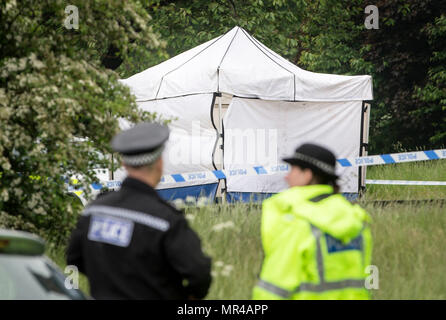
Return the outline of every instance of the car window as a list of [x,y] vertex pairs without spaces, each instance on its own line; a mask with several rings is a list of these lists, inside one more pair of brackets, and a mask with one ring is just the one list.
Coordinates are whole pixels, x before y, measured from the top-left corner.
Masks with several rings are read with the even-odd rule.
[[65,288],[65,277],[57,268],[43,256],[0,255],[0,299],[25,300],[31,299],[33,300],[72,299],[86,299],[79,290]]

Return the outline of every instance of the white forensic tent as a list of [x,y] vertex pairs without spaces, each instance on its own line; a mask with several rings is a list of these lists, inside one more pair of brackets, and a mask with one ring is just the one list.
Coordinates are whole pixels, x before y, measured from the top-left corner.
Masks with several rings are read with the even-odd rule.
[[[367,130],[362,130],[369,124],[364,119],[364,101],[373,99],[371,77],[367,75],[350,76],[315,73],[303,70],[269,49],[240,27],[236,27],[218,37],[121,81],[129,87],[141,109],[154,112],[175,120],[170,123],[171,135],[164,154],[165,174],[171,174],[215,170],[219,160],[218,151],[222,143],[224,169],[237,169],[254,165],[278,165],[282,157],[290,155],[298,144],[311,141],[329,147],[339,158],[359,156],[363,149],[362,143],[367,141]],[[227,192],[278,192],[286,187],[281,174],[268,176],[227,177]],[[341,188],[342,192],[359,192],[359,168],[338,168],[338,173],[342,175]],[[217,179],[210,175],[193,182],[165,182],[159,188],[174,188],[217,183]],[[223,131],[219,119],[215,119],[215,104],[222,95],[232,97],[223,121]]]

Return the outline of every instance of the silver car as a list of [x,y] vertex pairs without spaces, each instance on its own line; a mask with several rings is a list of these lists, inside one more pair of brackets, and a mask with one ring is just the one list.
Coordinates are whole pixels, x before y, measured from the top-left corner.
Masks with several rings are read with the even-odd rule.
[[26,232],[0,229],[0,300],[43,300],[64,299],[83,300],[87,298],[79,289],[68,289],[65,283],[66,278],[57,265],[44,255],[45,243],[41,238]]

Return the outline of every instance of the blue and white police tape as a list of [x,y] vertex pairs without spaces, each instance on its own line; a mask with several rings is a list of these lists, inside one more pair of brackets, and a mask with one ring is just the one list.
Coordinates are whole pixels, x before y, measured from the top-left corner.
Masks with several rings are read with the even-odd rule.
[[446,159],[446,149],[440,149],[436,150],[432,150],[413,152],[399,153],[378,155],[370,156],[346,158],[337,159],[337,162],[343,167],[349,167],[366,166],[386,164],[390,164],[407,162],[431,160]]
[[420,186],[418,185],[435,186],[446,186],[446,181],[418,181],[398,180],[380,180],[366,179],[366,184],[387,185],[415,185]]
[[189,182],[202,180],[223,179],[234,176],[248,176],[269,175],[278,173],[283,172],[288,172],[289,168],[288,164],[280,164],[282,165],[268,166],[258,166],[235,169],[228,169],[208,171],[166,175],[162,176],[160,184],[178,183],[185,182]]
[[[286,164],[275,166],[258,166],[236,169],[229,169],[188,173],[165,175],[161,179],[160,184],[177,183],[214,179],[224,179],[233,176],[251,176],[268,175],[283,172],[287,172],[290,167]],[[346,158],[337,159],[338,163],[343,167],[353,167],[400,163],[404,162],[423,161],[431,160],[446,159],[446,149],[440,149],[436,150],[389,154],[370,156]]]
[[[290,167],[286,164],[271,166],[257,166],[234,169],[229,169],[171,174],[163,175],[160,182],[159,186],[171,184],[178,184],[190,182],[205,181],[225,179],[234,176],[253,176],[268,175],[287,172]],[[430,160],[446,159],[446,149],[413,152],[399,153],[359,157],[345,158],[337,159],[338,163],[343,167],[355,167],[377,165]],[[97,191],[105,187],[112,189],[120,187],[122,181],[112,180],[90,185],[92,189]],[[80,190],[71,186],[68,191]],[[376,180],[367,180],[372,184]]]

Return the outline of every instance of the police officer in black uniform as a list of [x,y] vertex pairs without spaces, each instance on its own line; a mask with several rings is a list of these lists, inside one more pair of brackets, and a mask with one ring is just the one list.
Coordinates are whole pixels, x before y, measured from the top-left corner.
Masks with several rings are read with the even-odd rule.
[[203,254],[199,238],[189,226],[182,212],[177,210],[159,197],[154,188],[160,180],[163,166],[161,154],[170,132],[167,127],[154,123],[141,123],[130,129],[122,132],[112,139],[112,149],[122,154],[122,161],[128,174],[119,191],[109,193],[96,199],[84,211],[71,237],[67,252],[67,265],[75,265],[88,277],[92,297],[96,299],[201,299],[207,294],[211,281],[210,271],[211,267],[211,260]]

